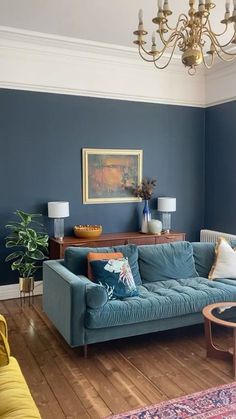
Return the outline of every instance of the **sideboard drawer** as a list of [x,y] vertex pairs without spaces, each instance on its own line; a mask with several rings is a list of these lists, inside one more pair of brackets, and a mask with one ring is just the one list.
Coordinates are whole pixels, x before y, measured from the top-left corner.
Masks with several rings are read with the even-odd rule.
[[128,245],[129,244],[142,245],[148,245],[155,244],[155,239],[154,235],[153,237],[145,237],[145,235],[144,233],[144,237],[136,238],[131,238],[127,240]]
[[117,246],[124,245],[125,243],[123,239],[114,240],[94,241],[95,240],[87,242],[82,246],[89,247],[106,247]]
[[184,241],[185,239],[185,234],[179,233],[181,234],[173,234],[169,233],[171,234],[165,234],[165,236],[156,236],[156,244],[166,243],[171,242],[180,241]]

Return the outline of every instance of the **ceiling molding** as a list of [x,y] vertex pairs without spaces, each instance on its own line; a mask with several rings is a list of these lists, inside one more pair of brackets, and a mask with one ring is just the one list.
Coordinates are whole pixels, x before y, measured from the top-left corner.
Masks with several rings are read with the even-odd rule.
[[181,63],[178,57],[174,57],[170,66],[164,71],[158,72],[155,67],[144,62],[140,59],[135,48],[131,48],[64,37],[33,32],[5,27],[0,27],[0,87],[4,88],[19,89],[66,94],[100,97],[115,99],[181,105],[199,107],[203,107],[205,103],[205,95],[203,81],[204,76],[201,72],[193,78],[186,75],[186,70]]
[[206,71],[205,81],[206,99],[206,107],[213,106],[229,102],[236,100],[236,85],[235,81],[236,67],[236,61],[229,62],[225,62],[219,61],[215,65],[210,71]]
[[2,88],[75,95],[164,104],[204,107],[235,100],[236,96],[236,90],[235,77],[236,63],[216,63],[215,67],[205,73],[201,68],[194,77],[187,76],[187,71],[182,64],[179,56],[174,56],[171,64],[163,71],[159,71],[153,66],[141,60],[136,49],[127,47],[90,41],[0,26],[0,87]]

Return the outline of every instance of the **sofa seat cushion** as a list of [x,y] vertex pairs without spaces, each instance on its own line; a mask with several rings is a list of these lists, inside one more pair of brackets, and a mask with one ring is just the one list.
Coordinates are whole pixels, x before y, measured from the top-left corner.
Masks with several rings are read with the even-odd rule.
[[9,365],[0,368],[0,418],[15,419],[32,419],[41,418],[38,410],[33,400],[27,385],[22,374],[19,366],[15,358],[11,357]]
[[236,281],[222,280],[210,281],[206,278],[196,277],[197,278],[151,282],[138,287],[139,296],[127,298],[121,301],[117,300],[112,300],[99,309],[87,309],[85,322],[87,328],[100,328],[116,326],[160,319],[164,319],[200,312],[206,305],[217,302],[224,301],[236,301]]

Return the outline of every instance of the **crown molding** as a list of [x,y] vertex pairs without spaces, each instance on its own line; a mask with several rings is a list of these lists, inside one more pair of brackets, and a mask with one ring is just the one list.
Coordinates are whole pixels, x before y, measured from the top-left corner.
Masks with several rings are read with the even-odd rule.
[[[4,300],[20,298],[19,284],[12,284],[10,285],[6,285],[0,286],[0,300]],[[34,295],[42,295],[43,291],[43,281],[36,281],[35,284]]]
[[159,71],[139,58],[136,48],[121,46],[66,37],[0,26],[0,88],[23,90],[123,100],[200,107],[208,107],[236,100],[236,85],[235,81],[236,67],[236,62],[227,63],[217,62],[211,70],[198,69],[198,73],[193,77],[189,77],[181,62],[180,56],[175,55],[170,65],[163,71]]
[[215,65],[210,71],[206,71],[205,79],[206,99],[206,107],[209,107],[229,102],[236,100],[236,85],[235,81],[236,67],[236,61],[226,62],[218,61]]
[[15,89],[66,94],[145,102],[201,107],[205,106],[204,74],[200,71],[194,78],[186,76],[186,71],[178,56],[173,57],[173,61],[167,69],[159,72],[152,66],[141,60],[135,48],[127,47],[47,34],[0,26],[0,88]]

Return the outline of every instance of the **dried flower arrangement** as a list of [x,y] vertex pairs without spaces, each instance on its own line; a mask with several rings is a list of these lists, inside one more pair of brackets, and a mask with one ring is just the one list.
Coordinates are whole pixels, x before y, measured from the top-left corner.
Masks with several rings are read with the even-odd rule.
[[143,200],[149,200],[152,196],[158,180],[154,179],[143,178],[143,179],[140,185],[135,186],[133,189],[134,195],[142,199]]

